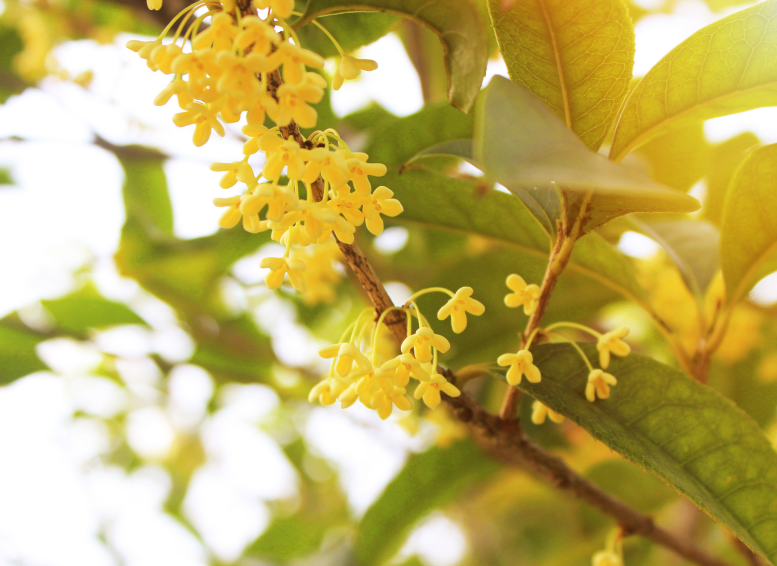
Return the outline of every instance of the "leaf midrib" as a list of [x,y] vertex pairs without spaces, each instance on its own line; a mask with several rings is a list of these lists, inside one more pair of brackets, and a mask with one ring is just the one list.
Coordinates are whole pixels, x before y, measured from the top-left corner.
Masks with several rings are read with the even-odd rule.
[[565,116],[565,121],[568,128],[572,128],[571,114],[568,93],[566,86],[566,81],[563,70],[555,32],[544,0],[536,0],[539,6],[544,19],[553,51],[554,58],[556,62],[556,67],[559,78]]

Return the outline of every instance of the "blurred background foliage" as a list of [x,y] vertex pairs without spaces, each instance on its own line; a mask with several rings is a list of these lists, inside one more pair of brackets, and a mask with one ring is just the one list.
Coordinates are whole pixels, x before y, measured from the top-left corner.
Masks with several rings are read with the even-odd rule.
[[[369,431],[371,439],[399,447],[398,468],[373,472],[386,489],[361,509],[349,501],[347,486],[354,481],[331,455],[308,443],[316,412],[336,412],[307,405],[307,393],[318,378],[318,366],[300,352],[336,339],[349,319],[366,305],[365,296],[346,269],[332,287],[331,304],[281,289],[274,293],[234,275],[240,261],[256,264],[269,236],[235,229],[193,239],[177,238],[164,165],[168,156],[153,148],[112,144],[96,135],[94,145],[113,154],[123,170],[124,223],[114,261],[119,275],[138,284],[145,301],[161,301],[171,314],[188,349],[184,355],[149,354],[135,359],[101,346],[108,332],[150,332],[152,325],[136,302],[121,302],[102,295],[89,262],[73,274],[75,284],[69,293],[9,312],[0,319],[0,385],[15,388],[37,372],[59,372],[45,361],[52,344],[87,349],[97,356],[84,373],[130,400],[108,415],[79,409],[70,419],[101,423],[110,441],[89,468],[119,467],[128,473],[153,466],[169,479],[163,510],[206,548],[206,561],[215,564],[445,564],[574,566],[588,564],[614,523],[606,516],[484,456],[443,407],[433,414],[420,409],[382,424],[356,410],[344,413],[346,426]],[[444,362],[454,369],[490,360],[516,347],[524,316],[503,307],[505,276],[516,271],[532,283],[541,281],[546,259],[534,250],[457,228],[457,218],[480,214],[477,202],[492,190],[473,172],[443,158],[405,166],[412,155],[437,142],[471,137],[472,118],[448,106],[441,47],[431,32],[392,16],[365,13],[326,17],[326,26],[351,51],[391,33],[399,37],[419,77],[425,105],[416,115],[400,117],[375,104],[339,117],[326,98],[319,107],[319,128],[334,127],[353,145],[389,167],[386,183],[404,204],[407,213],[388,221],[389,231],[377,239],[360,230],[359,241],[384,281],[402,283],[393,292],[432,286],[472,286],[488,310],[461,335],[453,335],[434,319],[433,324],[454,346]],[[89,88],[90,71],[74,77],[58,67],[51,50],[62,43],[82,39],[111,44],[120,33],[156,34],[178,3],[167,0],[162,14],[147,13],[141,0],[6,0],[0,21],[0,103],[52,76]],[[202,430],[220,418],[241,395],[272,399],[271,408],[251,423],[273,447],[260,453],[258,482],[267,459],[286,463],[266,465],[289,477],[292,488],[262,497],[270,511],[267,525],[248,530],[241,552],[231,555],[211,546],[205,533],[209,528],[187,506],[187,489],[218,454],[203,441]],[[575,469],[674,531],[694,539],[732,564],[746,564],[725,532],[662,483],[611,453],[572,425],[528,425],[528,434],[542,445],[560,451]],[[726,340],[713,363],[711,385],[741,407],[776,438],[777,356],[771,346],[777,337],[774,308],[750,302],[737,308]],[[708,141],[700,125],[672,132],[644,146],[629,159],[678,192],[705,186],[703,213],[692,220],[719,227],[722,196],[744,153],[760,141],[747,132],[717,144]],[[612,288],[573,269],[563,274],[546,320],[575,320],[603,330],[628,322],[636,349],[673,364],[672,354],[648,316]],[[698,340],[697,309],[712,309],[722,295],[719,273],[697,302],[666,253],[655,249],[647,258],[630,258],[658,314],[684,338],[690,356]],[[143,410],[174,422],[172,439],[159,451],[140,449],[130,430]],[[680,564],[681,560],[641,540],[628,540],[625,547],[627,565]],[[452,202],[432,219],[417,213],[432,186],[467,191],[468,202]],[[490,409],[497,410],[505,390],[501,382],[479,379],[467,386]],[[283,315],[310,331],[308,337],[289,335],[285,346],[273,342],[267,330]],[[180,414],[175,389],[203,389],[204,411]],[[675,10],[678,0],[632,3],[633,20]],[[599,234],[613,245],[640,232],[626,219],[610,224]],[[336,53],[318,29],[308,25],[300,35],[304,45],[329,57]],[[413,549],[450,545],[463,535],[467,547],[450,561]],[[441,522],[456,527],[413,547],[411,533]],[[98,537],[118,565],[127,561],[106,523]],[[714,12],[742,4],[740,0],[706,0]],[[440,306],[437,297],[425,296],[419,303],[431,312]],[[14,184],[10,171],[2,170],[0,184]],[[530,415],[530,399],[523,398],[520,414]],[[707,258],[714,274],[718,257],[711,252]],[[342,435],[340,454],[349,448],[347,435]],[[210,521],[234,521],[216,513]],[[241,450],[257,449],[249,441]]]

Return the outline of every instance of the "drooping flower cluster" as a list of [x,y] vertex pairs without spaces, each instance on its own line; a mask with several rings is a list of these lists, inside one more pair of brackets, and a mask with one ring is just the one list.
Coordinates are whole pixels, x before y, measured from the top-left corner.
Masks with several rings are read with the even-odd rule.
[[[309,397],[310,402],[318,401],[327,406],[339,400],[342,408],[350,407],[358,400],[365,406],[376,411],[382,420],[388,418],[395,407],[405,411],[412,409],[412,402],[407,394],[411,378],[418,382],[413,393],[414,398],[422,401],[431,410],[441,403],[441,392],[455,398],[460,395],[459,389],[440,372],[437,363],[438,353],[446,353],[451,345],[445,337],[434,332],[414,301],[420,295],[433,291],[446,292],[451,298],[439,312],[452,310],[451,303],[458,307],[457,301],[464,300],[469,312],[476,315],[482,314],[485,309],[482,304],[471,298],[472,289],[465,286],[456,293],[440,288],[427,289],[412,296],[404,307],[393,307],[383,312],[377,320],[373,309],[366,309],[346,331],[339,342],[322,348],[319,352],[320,357],[332,360],[327,377],[313,388]],[[398,351],[381,351],[379,339],[386,330],[385,317],[393,311],[403,312],[407,320],[407,336]],[[459,318],[452,319],[452,325],[459,333],[466,325],[466,314],[463,321]],[[412,333],[412,316],[418,319],[418,328]],[[350,340],[345,340],[350,331]]]
[[[242,222],[243,228],[252,233],[271,231],[271,238],[286,245],[284,256],[264,258],[260,266],[270,270],[264,281],[270,289],[280,288],[286,278],[308,303],[329,302],[334,296],[333,284],[341,278],[333,263],[340,258],[332,234],[342,243],[352,244],[356,227],[363,225],[376,236],[383,231],[383,216],[396,216],[404,210],[389,188],[382,186],[373,189],[370,178],[385,175],[386,165],[369,162],[367,154],[351,151],[335,130],[317,131],[307,139],[297,134],[288,140],[289,131],[280,132],[293,122],[303,128],[314,128],[318,117],[312,105],[322,100],[327,83],[321,74],[307,70],[323,68],[323,57],[301,47],[293,30],[284,20],[292,15],[293,0],[254,0],[255,8],[268,11],[266,17],[240,14],[232,2],[197,2],[180,13],[156,41],[131,41],[126,45],[141,56],[152,70],[173,76],[171,83],[156,97],[154,104],[163,105],[175,96],[182,111],[174,116],[173,122],[180,127],[194,126],[193,144],[203,146],[214,133],[225,136],[224,124],[246,120],[241,132],[248,138],[244,145],[242,158],[233,162],[212,164],[211,170],[223,173],[219,185],[225,189],[245,185],[242,195],[214,199],[214,204],[225,209],[218,225],[229,229]],[[378,64],[349,57],[337,46],[343,56],[336,82],[341,85],[343,78],[355,78],[363,70],[373,70]],[[257,172],[248,160],[262,151],[266,157],[261,171]],[[181,20],[171,43],[164,43],[163,38],[177,21]],[[272,128],[265,126],[266,116],[278,125]],[[157,10],[162,2],[155,0],[148,5]],[[200,29],[206,17],[211,17],[207,29]]]

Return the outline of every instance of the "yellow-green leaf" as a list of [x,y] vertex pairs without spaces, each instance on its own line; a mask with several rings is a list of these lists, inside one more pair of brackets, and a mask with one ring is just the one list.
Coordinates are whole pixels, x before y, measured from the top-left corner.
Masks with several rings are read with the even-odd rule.
[[452,105],[466,112],[472,107],[480,89],[486,68],[488,55],[488,35],[477,6],[469,0],[433,0],[425,2],[414,0],[309,0],[305,12],[294,23],[294,28],[299,28],[317,18],[333,14],[364,11],[376,11],[403,16],[427,27],[438,35],[443,46],[445,64],[449,79],[448,97]]
[[728,190],[723,210],[721,234],[721,261],[729,302],[734,303],[740,300],[761,278],[777,270],[777,143],[752,150],[734,177]]
[[584,142],[591,149],[599,149],[627,93],[632,76],[635,48],[634,30],[625,3],[621,0],[523,0],[507,3],[502,0],[489,0],[489,7],[498,43],[511,79],[523,85],[549,105]]
[[[589,369],[570,344],[545,344],[532,348],[535,363],[542,373],[542,381],[535,385],[523,379],[520,389],[571,420],[609,447],[663,480],[689,498],[710,516],[724,525],[756,552],[774,563],[777,558],[777,517],[772,503],[777,499],[777,456],[769,441],[751,418],[727,399],[679,371],[640,354],[613,359],[607,371],[617,377],[618,385],[612,388],[610,399],[589,403],[584,395]],[[598,352],[593,344],[580,344],[590,361],[598,365]]]
[[768,0],[757,5],[726,17],[700,30],[675,48],[650,70],[629,96],[619,119],[610,154],[615,161],[619,161],[633,149],[670,127],[767,106],[777,105],[777,0]]

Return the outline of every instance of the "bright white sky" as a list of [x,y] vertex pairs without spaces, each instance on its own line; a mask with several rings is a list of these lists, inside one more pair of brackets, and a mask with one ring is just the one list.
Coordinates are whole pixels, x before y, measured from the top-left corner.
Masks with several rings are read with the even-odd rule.
[[[210,203],[219,194],[218,175],[207,170],[211,161],[231,161],[242,152],[239,137],[229,134],[197,149],[190,143],[191,129],[177,129],[171,122],[174,106],[154,107],[150,101],[167,83],[165,76],[150,73],[136,55],[123,48],[124,36],[113,46],[97,46],[89,41],[73,42],[58,49],[58,61],[74,75],[91,68],[96,76],[89,90],[51,79],[0,107],[0,139],[18,135],[30,142],[0,142],[0,166],[11,166],[17,187],[0,189],[0,261],[0,316],[43,298],[59,297],[72,287],[71,270],[95,259],[99,286],[106,295],[132,303],[153,326],[152,332],[129,327],[106,333],[87,349],[65,340],[47,344],[41,353],[65,378],[41,372],[0,391],[0,566],[23,563],[57,566],[104,566],[118,563],[95,538],[103,530],[128,566],[169,566],[206,564],[209,552],[195,537],[161,511],[170,480],[159,466],[148,465],[131,474],[99,462],[109,437],[98,421],[71,423],[75,409],[105,417],[130,408],[128,437],[135,450],[153,459],[166,453],[174,439],[200,422],[213,387],[209,376],[194,366],[179,365],[165,393],[158,373],[146,356],[155,350],[172,362],[186,360],[192,345],[167,308],[117,276],[111,262],[123,219],[120,190],[123,174],[113,155],[88,145],[94,132],[116,144],[137,143],[158,147],[174,157],[166,166],[175,213],[175,233],[184,239],[213,233],[219,213]],[[233,558],[268,525],[267,500],[294,498],[296,477],[273,439],[259,428],[278,401],[273,392],[262,386],[236,386],[222,396],[221,409],[203,425],[203,438],[209,460],[194,482],[186,506],[188,516],[212,552],[226,560]],[[401,466],[409,451],[420,449],[429,439],[410,439],[394,422],[382,423],[370,411],[311,408],[302,435],[338,468],[353,511],[360,515]],[[423,106],[419,83],[398,39],[391,35],[362,50],[362,55],[377,60],[381,69],[333,94],[333,107],[341,116],[375,100],[396,114],[409,115]],[[674,14],[646,18],[637,25],[636,74],[643,74],[669,50],[699,28],[719,18],[698,0],[681,1]],[[272,334],[279,357],[291,365],[308,365],[316,345],[282,302],[268,294],[260,310],[260,322]],[[454,565],[467,549],[460,527],[442,515],[434,515],[415,532],[403,554],[418,552],[432,566]],[[713,142],[750,130],[766,143],[777,142],[777,109],[770,108],[708,122],[704,130]],[[100,349],[131,357],[120,369],[130,386],[131,395],[103,379],[89,375]],[[262,274],[244,261],[235,276],[258,280]],[[401,232],[385,240],[386,252],[403,245]],[[491,62],[487,76],[506,73],[502,62]],[[637,255],[644,252],[644,242],[636,241],[623,249]],[[287,346],[304,342],[306,354]],[[25,308],[25,317],[36,318],[36,308]]]

